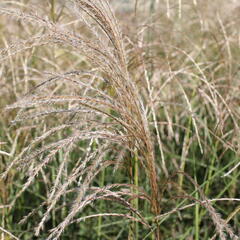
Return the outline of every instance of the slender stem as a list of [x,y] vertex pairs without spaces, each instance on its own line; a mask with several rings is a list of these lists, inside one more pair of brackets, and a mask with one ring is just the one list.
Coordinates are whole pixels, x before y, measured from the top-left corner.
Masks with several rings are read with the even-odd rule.
[[[134,155],[134,187],[135,185],[134,192],[137,196],[138,195],[138,190],[139,180],[138,176],[139,172],[138,165],[138,155],[137,150],[135,150]],[[138,240],[139,224],[138,222],[135,222],[135,239]],[[139,204],[138,197],[136,197],[134,200],[134,207],[137,211],[138,210]],[[135,217],[137,217],[136,215]]]
[[[185,170],[185,168],[186,158],[189,146],[190,138],[191,127],[193,122],[192,116],[190,115],[188,119],[187,132],[184,138],[183,148],[182,151],[181,160],[180,171],[184,172]],[[178,180],[179,188],[179,192],[181,192],[183,184],[184,176],[183,174],[180,174]],[[194,90],[191,95],[191,97],[192,99],[195,95],[196,94],[196,90]]]
[[[198,202],[195,206],[195,217],[194,224],[195,232],[194,230],[195,236],[195,240],[199,240],[199,236],[200,228],[199,226],[201,221],[200,212],[200,208],[199,210],[200,206]],[[194,162],[194,180],[197,184],[198,181],[197,180],[197,172],[196,159],[197,159],[195,155],[195,151],[196,152],[195,150],[193,154]],[[195,199],[199,199],[199,192],[197,188],[197,185],[195,185]]]
[[[186,159],[187,151],[190,139],[190,133],[192,122],[192,117],[190,116],[188,120],[187,132],[184,138],[183,145],[181,160],[180,171],[184,172],[185,168]],[[183,191],[182,190],[182,188],[184,176],[185,175],[181,174],[180,173],[178,181],[179,187],[179,192]]]
[[[2,226],[4,229],[5,225],[5,210],[3,207],[2,212]],[[6,239],[5,238],[5,235],[3,231],[2,230],[1,239],[2,240]]]
[[50,5],[51,3],[51,11],[50,9],[51,13],[50,12],[52,20],[54,23],[56,21],[55,8],[56,0],[51,0]]
[[[100,240],[101,239],[102,231],[101,233],[102,223],[102,216],[100,216],[98,217],[98,221],[97,236],[98,238],[96,239]],[[100,183],[100,187],[103,187],[104,186],[105,176],[105,169],[103,169],[103,171],[101,173]],[[100,200],[100,212],[102,212],[103,208],[103,202],[104,201]]]
[[211,180],[213,173],[213,172],[215,161],[217,158],[217,152],[219,141],[217,141],[214,147],[214,156],[212,156],[210,166],[208,169],[209,169],[208,173],[207,182],[205,189],[205,195],[207,196],[209,193],[209,188],[212,181]]
[[[128,227],[128,240],[132,240],[134,239],[134,235],[133,237],[134,234],[133,231],[134,227],[134,223],[132,220]],[[130,166],[129,170],[130,184],[133,184],[133,180],[132,175],[133,169],[132,158],[130,158],[130,164],[129,168]],[[134,190],[132,186],[131,188],[131,192],[132,194]],[[133,206],[134,204],[134,199],[132,202]],[[134,215],[132,212],[131,214],[134,216]]]
[[[195,206],[195,232],[194,230],[195,234],[195,240],[199,240],[199,229],[200,231],[199,225],[200,221],[199,212],[199,204],[198,202]],[[197,188],[196,190],[195,197],[197,200],[199,196],[198,195]]]

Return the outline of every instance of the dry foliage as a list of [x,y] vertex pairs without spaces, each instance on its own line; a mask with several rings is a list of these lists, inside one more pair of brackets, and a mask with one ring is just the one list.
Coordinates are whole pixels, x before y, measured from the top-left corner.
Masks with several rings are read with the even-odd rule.
[[[137,29],[137,36],[127,37],[121,32],[132,26],[120,25],[108,1],[104,0],[69,0],[64,6],[59,2],[59,18],[63,7],[67,8],[68,15],[61,22],[53,11],[49,19],[30,4],[16,7],[13,2],[0,5],[0,14],[5,18],[14,18],[30,32],[30,37],[10,44],[6,39],[5,47],[0,50],[2,62],[9,60],[14,68],[15,58],[19,58],[23,66],[14,81],[14,90],[17,101],[7,107],[9,116],[17,111],[16,116],[12,122],[12,128],[22,126],[19,131],[28,134],[34,129],[34,136],[16,155],[2,174],[2,180],[6,178],[16,166],[27,178],[22,188],[11,201],[10,208],[14,206],[19,197],[41,176],[47,187],[47,198],[39,207],[47,209],[35,229],[35,234],[39,236],[51,214],[59,205],[63,198],[74,196],[71,206],[63,221],[52,229],[47,239],[59,239],[63,232],[70,224],[83,221],[89,218],[111,216],[125,218],[142,225],[150,231],[155,232],[155,239],[164,239],[158,226],[165,200],[172,188],[181,195],[172,197],[189,199],[206,208],[215,226],[220,239],[238,239],[232,229],[221,217],[208,199],[199,185],[185,171],[186,161],[191,145],[195,143],[195,149],[201,154],[207,154],[210,150],[206,139],[213,137],[224,150],[239,154],[239,100],[236,92],[240,89],[237,80],[237,68],[234,62],[235,57],[231,49],[236,42],[228,33],[237,20],[225,23],[220,14],[216,18],[222,36],[221,40],[210,37],[208,17],[199,16],[202,30],[206,36],[202,40],[201,46],[192,44],[190,49],[185,42],[171,43],[167,39],[176,39],[180,33],[173,21],[166,20],[166,26],[156,24],[158,15],[153,12],[151,17]],[[130,172],[130,183],[115,183],[97,187],[93,184],[96,177],[105,169],[112,166],[113,171],[125,169]],[[100,200],[115,202],[125,208],[128,213],[105,212],[81,217],[80,213],[88,206]],[[143,169],[142,174],[147,177],[151,190],[143,190],[144,186],[137,186],[136,170],[132,164],[133,158]],[[182,145],[179,162],[165,157],[170,150],[168,143],[172,141]],[[151,224],[134,200],[145,200],[149,205],[153,215]],[[189,181],[199,193],[201,200],[191,196],[183,190],[183,177]],[[37,55],[39,48],[44,50],[38,54],[42,62],[38,67],[29,68],[27,60],[31,54]],[[59,160],[56,172],[55,180],[51,181],[48,176],[49,166]],[[141,14],[141,8],[136,0],[134,18]],[[26,222],[38,209],[34,209],[20,223]],[[67,54],[59,65],[53,60]],[[158,32],[165,27],[166,34],[158,38]],[[216,52],[220,55],[210,59],[210,51]],[[173,175],[172,164],[178,173],[178,180]],[[166,18],[172,14],[168,4]],[[2,87],[0,94],[5,95],[8,91]],[[24,89],[25,94],[18,94],[18,88]],[[238,168],[237,163],[226,175]],[[49,72],[42,71],[45,65],[49,67]],[[180,137],[182,130],[186,133],[183,139]],[[181,7],[177,15],[182,18]],[[1,151],[0,154],[8,155],[9,153]],[[197,8],[200,13],[202,5]],[[149,28],[154,30],[149,34]],[[73,159],[73,153],[78,156]],[[163,117],[159,120],[160,112]]]

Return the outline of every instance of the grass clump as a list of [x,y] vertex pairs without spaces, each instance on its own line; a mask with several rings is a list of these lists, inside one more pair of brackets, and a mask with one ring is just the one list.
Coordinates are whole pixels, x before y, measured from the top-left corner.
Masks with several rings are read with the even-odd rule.
[[[235,4],[231,9],[233,16],[226,16],[215,3],[204,3],[179,1],[177,7],[168,0],[166,5],[153,1],[146,2],[136,1],[131,7],[123,11],[118,7],[115,15],[112,9],[116,3],[103,0],[73,0],[65,1],[49,1],[47,9],[40,3],[34,6],[31,2],[3,2],[0,6],[1,17],[10,27],[19,31],[19,41],[10,44],[11,33],[2,31],[3,35],[1,54],[3,85],[0,94],[7,100],[0,106],[5,108],[1,123],[3,146],[0,153],[3,160],[1,168],[1,183],[4,187],[1,193],[2,238],[11,237],[18,239],[196,239],[238,239],[239,211],[239,174],[238,170],[239,148],[238,67],[237,63],[239,42],[234,38],[238,21]],[[209,15],[214,9],[218,14],[214,19]],[[22,224],[15,226],[16,221]]]

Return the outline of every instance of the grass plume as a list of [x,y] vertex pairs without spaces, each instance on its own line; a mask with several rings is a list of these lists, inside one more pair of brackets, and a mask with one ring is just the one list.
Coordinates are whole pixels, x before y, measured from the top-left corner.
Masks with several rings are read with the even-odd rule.
[[[67,233],[72,231],[79,240],[91,230],[93,235],[88,239],[168,239],[208,239],[217,234],[221,240],[236,239],[239,221],[236,216],[237,208],[234,204],[239,201],[239,174],[236,170],[239,166],[239,87],[239,68],[237,64],[239,43],[234,36],[238,33],[239,18],[225,16],[214,2],[206,4],[196,1],[187,2],[183,0],[176,3],[170,0],[165,3],[158,1],[134,1],[124,12],[114,11],[114,1],[100,0],[72,0],[66,1],[50,0],[47,11],[41,4],[5,2],[0,4],[0,16],[11,27],[24,30],[19,32],[19,40],[2,39],[0,53],[2,85],[0,94],[5,100],[0,107],[4,110],[0,127],[5,130],[1,134],[0,156],[3,160],[0,185],[15,186],[1,190],[1,214],[3,237],[8,235],[16,239],[18,235],[7,230],[16,219],[24,226],[30,218],[34,220],[23,239],[33,236],[32,231],[37,237],[47,239],[68,239]],[[35,207],[16,214],[16,209],[29,194],[33,194],[36,201]],[[221,203],[221,207],[212,199],[225,199],[233,204]],[[12,211],[17,215],[7,220],[6,215]],[[216,18],[211,18],[211,12],[217,10]],[[235,13],[238,8],[234,5],[231,11]],[[186,219],[187,232],[183,232],[186,225],[182,219]],[[187,222],[194,213],[194,220]],[[195,212],[189,209],[195,205]],[[119,223],[121,230],[114,226]],[[112,228],[107,233],[106,226]],[[185,209],[187,214],[179,213]],[[228,215],[224,217],[224,209]],[[211,11],[205,11],[208,6]]]

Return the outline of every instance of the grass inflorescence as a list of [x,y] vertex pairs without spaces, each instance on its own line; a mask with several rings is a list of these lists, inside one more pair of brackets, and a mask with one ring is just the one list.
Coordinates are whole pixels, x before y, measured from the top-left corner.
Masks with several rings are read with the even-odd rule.
[[239,59],[240,55],[239,26],[239,7],[236,2],[214,1],[128,1],[124,3],[104,0],[34,1],[4,1],[0,2],[0,54],[1,95],[0,110],[0,156],[1,160],[0,197],[1,239],[157,239],[222,239],[238,239],[240,233],[239,204],[240,200],[239,183],[239,115]]

